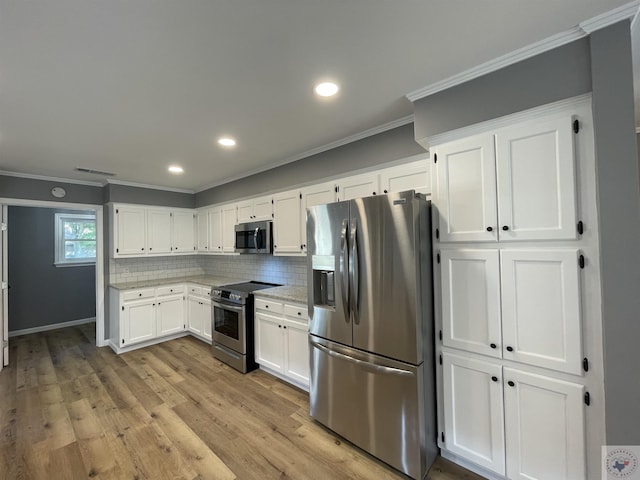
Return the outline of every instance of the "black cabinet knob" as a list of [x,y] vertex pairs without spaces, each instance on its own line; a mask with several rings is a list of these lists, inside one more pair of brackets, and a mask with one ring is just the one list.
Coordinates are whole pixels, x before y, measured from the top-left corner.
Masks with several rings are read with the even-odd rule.
[[490,346],[492,349],[496,349],[497,347],[498,346],[494,343],[491,343]]
[[386,195],[388,192],[388,190],[385,189],[384,192]]
[[300,316],[301,314],[301,312],[297,312],[297,315]]
[[486,228],[486,231],[491,232],[492,232],[493,228],[493,227],[490,226]]
[[373,195],[376,195],[376,192],[374,190]]
[[508,385],[512,387],[516,386],[514,385],[516,384],[512,381],[508,381]]
[[506,348],[507,351],[512,352],[513,352],[514,349],[512,348],[514,347],[508,346]]
[[508,231],[509,229],[510,228],[506,225],[505,224],[502,228],[503,231]]
[[492,381],[497,382],[498,380],[499,379],[495,376],[492,376]]

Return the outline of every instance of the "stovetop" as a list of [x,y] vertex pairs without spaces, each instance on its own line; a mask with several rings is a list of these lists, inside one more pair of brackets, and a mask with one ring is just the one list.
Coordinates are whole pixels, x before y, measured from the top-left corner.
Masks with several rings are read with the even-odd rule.
[[215,300],[223,300],[238,304],[244,304],[253,291],[280,286],[282,285],[263,282],[252,281],[233,284],[228,284],[212,289],[211,297]]

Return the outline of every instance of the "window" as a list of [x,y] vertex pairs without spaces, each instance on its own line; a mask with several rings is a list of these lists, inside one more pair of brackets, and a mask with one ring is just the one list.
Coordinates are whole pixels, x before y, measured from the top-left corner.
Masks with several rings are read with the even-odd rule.
[[55,213],[55,265],[62,265],[95,264],[96,256],[96,224],[95,215],[91,214],[81,214]]

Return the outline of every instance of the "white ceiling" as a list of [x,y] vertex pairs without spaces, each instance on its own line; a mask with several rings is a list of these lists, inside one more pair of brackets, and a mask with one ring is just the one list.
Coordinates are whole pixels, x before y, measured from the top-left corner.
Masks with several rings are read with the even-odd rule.
[[[0,0],[0,171],[102,182],[103,177],[73,171],[76,166],[116,173],[114,180],[197,191],[301,156],[305,152],[410,115],[413,107],[404,95],[571,28],[580,23],[625,4],[630,0],[245,0]],[[320,101],[312,93],[313,84],[324,77],[338,80],[342,90],[336,99]],[[218,147],[214,141],[222,134],[234,135],[239,143],[233,151]],[[167,172],[168,164],[181,164],[186,172],[178,177]]]

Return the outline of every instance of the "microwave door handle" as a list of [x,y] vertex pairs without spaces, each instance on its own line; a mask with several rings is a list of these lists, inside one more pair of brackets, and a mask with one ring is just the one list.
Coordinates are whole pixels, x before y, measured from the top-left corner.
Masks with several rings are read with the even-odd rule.
[[348,299],[349,278],[348,249],[348,220],[346,219],[342,221],[341,240],[341,249],[342,257],[340,261],[340,271],[342,279],[341,284],[341,293],[343,308],[345,315],[345,319],[348,323],[350,320],[349,315],[346,315],[349,310]]
[[256,252],[257,253],[259,252],[258,243],[258,236],[260,228],[258,227],[256,227],[254,233],[254,244]]

